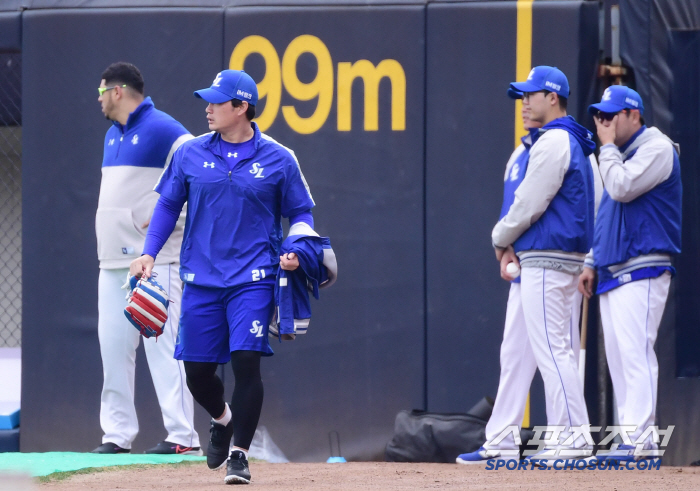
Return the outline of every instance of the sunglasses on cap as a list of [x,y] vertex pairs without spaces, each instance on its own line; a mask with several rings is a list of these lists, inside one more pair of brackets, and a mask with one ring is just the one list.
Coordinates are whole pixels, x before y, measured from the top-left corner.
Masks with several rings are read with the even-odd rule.
[[118,87],[126,88],[128,86],[125,84],[120,86],[118,85],[117,85],[109,87],[99,87],[98,90],[99,95],[101,96],[107,91],[115,88]]

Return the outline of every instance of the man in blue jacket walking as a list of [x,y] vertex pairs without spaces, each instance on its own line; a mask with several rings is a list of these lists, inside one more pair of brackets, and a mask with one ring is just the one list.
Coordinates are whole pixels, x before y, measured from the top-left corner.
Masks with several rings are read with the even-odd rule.
[[[212,416],[207,461],[210,469],[219,469],[228,461],[225,483],[250,483],[247,453],[257,426],[263,402],[263,385],[260,373],[261,356],[273,355],[268,339],[268,329],[273,314],[275,278],[279,267],[292,271],[299,267],[299,260],[294,253],[279,255],[283,235],[281,217],[289,218],[290,225],[303,222],[313,227],[311,211],[314,203],[294,153],[260,131],[253,121],[259,92],[253,79],[243,71],[224,70],[215,77],[210,88],[195,91],[195,96],[208,102],[206,113],[211,132],[188,141],[177,150],[155,189],[160,195],[148,232],[143,255],[131,263],[131,274],[149,276],[160,249],[171,232],[185,201],[188,206],[181,257],[180,276],[184,283],[179,336],[174,356],[184,362],[188,385],[195,399]],[[218,366],[231,359],[236,385],[229,405],[224,402],[224,387],[216,372]],[[233,451],[228,451],[233,437]]]

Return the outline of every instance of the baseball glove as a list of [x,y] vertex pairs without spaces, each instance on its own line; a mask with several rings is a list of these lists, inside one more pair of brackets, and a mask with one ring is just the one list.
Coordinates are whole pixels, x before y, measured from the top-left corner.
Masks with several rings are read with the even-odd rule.
[[167,321],[169,300],[167,292],[152,278],[130,276],[127,281],[128,287],[131,290],[127,297],[127,305],[123,313],[129,321],[146,338],[157,337],[163,333],[163,327]]

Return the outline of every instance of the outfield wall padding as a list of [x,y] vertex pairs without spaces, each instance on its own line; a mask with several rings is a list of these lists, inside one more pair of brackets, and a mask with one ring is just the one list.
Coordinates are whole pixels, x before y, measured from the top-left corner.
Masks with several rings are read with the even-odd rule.
[[[267,133],[295,151],[318,206],[313,212],[318,232],[330,236],[339,261],[339,282],[316,302],[309,332],[293,343],[273,344],[277,355],[263,362],[266,397],[261,420],[284,453],[293,461],[326,461],[329,431],[339,431],[345,458],[381,459],[399,409],[465,412],[485,395],[495,396],[508,285],[499,278],[489,238],[501,207],[503,167],[514,146],[514,105],[504,93],[515,77],[516,1],[394,5],[367,5],[284,7],[267,5],[221,8],[27,10],[22,13],[23,99],[23,340],[22,449],[26,451],[88,451],[100,444],[99,401],[102,378],[97,332],[97,264],[94,219],[99,189],[103,138],[109,124],[102,118],[96,92],[102,70],[113,61],[128,60],[140,67],[155,105],[179,119],[194,135],[207,131],[203,102],[192,97],[193,90],[209,86],[217,72],[230,66],[248,70],[265,91],[257,110]],[[569,75],[575,117],[589,103],[597,42],[597,2],[534,2],[532,46],[532,63],[558,65]],[[139,349],[135,400],[142,427],[132,449],[140,452],[166,437],[143,353]],[[204,443],[208,438],[208,417],[197,408],[197,428]],[[221,369],[229,395],[234,381],[228,366]],[[533,402],[533,415],[542,420],[544,402]]]

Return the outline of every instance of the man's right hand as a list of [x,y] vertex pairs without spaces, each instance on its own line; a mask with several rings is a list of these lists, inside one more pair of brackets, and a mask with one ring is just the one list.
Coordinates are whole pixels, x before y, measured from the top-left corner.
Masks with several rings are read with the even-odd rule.
[[519,268],[520,266],[519,260],[511,244],[511,246],[502,251],[500,262],[500,269],[501,277],[505,280],[510,282],[516,279],[508,273],[506,269],[509,263],[515,263]]
[[154,258],[147,254],[133,260],[130,265],[130,275],[138,277],[144,276],[150,279],[154,265]]
[[585,267],[579,277],[578,288],[579,292],[583,294],[586,298],[590,299],[592,297],[593,293],[592,289],[596,278],[596,273],[594,269]]

